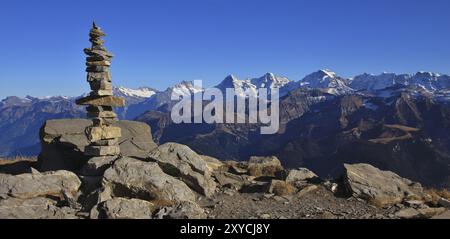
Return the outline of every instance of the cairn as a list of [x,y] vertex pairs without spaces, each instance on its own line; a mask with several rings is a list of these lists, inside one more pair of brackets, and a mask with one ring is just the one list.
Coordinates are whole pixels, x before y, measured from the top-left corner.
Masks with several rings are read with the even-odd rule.
[[123,107],[125,104],[125,99],[113,96],[113,90],[110,71],[111,60],[114,56],[103,47],[104,40],[101,38],[106,35],[94,22],[89,34],[90,38],[89,40],[93,45],[89,48],[85,48],[83,52],[87,55],[86,64],[87,80],[92,90],[88,96],[81,98],[75,102],[79,105],[85,105],[88,118],[92,119],[93,125],[86,130],[90,143],[85,149],[85,155],[90,156],[97,157],[116,156],[120,155],[119,139],[121,136],[121,129],[112,125],[118,120],[116,113],[113,111],[113,107]]

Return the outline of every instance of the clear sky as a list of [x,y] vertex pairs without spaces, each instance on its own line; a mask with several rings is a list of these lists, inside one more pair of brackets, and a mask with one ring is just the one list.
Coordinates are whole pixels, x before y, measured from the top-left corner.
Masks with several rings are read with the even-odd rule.
[[412,73],[423,70],[450,74],[450,1],[446,0],[231,0],[153,0],[149,1],[89,0],[53,0],[1,0],[0,8],[0,98],[10,95],[25,96],[66,95],[75,96],[88,91],[88,85],[85,80],[83,47],[89,47],[88,34],[93,19],[109,35],[105,38],[107,48],[115,54],[112,64],[113,84],[127,87],[150,86],[161,90],[181,80],[203,79],[207,86],[217,83],[229,74],[234,74],[240,78],[257,77],[269,72],[289,77],[293,80],[299,80],[307,74],[322,68],[328,68],[346,77],[365,72],[378,73],[385,71],[403,73]]

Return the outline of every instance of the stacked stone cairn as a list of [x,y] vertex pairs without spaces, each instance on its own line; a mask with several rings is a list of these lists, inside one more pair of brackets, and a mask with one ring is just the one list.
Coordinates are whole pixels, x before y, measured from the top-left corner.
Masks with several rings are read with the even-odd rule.
[[110,70],[111,60],[113,56],[103,45],[104,41],[102,38],[105,34],[94,22],[89,34],[90,38],[89,40],[92,44],[91,48],[83,49],[87,56],[86,63],[87,80],[92,90],[88,96],[81,98],[75,102],[79,105],[85,105],[88,118],[92,119],[93,123],[91,127],[87,128],[86,132],[90,141],[90,145],[85,148],[85,155],[95,157],[114,157],[120,155],[119,139],[121,136],[121,128],[112,125],[118,120],[116,113],[113,111],[113,107],[123,107],[126,101],[122,98],[113,96],[113,91]]

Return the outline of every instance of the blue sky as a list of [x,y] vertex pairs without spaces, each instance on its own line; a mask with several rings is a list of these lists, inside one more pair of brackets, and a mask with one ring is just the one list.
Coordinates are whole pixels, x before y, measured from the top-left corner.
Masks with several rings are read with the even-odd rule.
[[130,87],[147,86],[162,89],[182,80],[203,79],[205,85],[209,86],[219,82],[227,75],[232,73],[241,78],[260,76],[267,72],[283,75],[298,81],[307,74],[322,68],[329,68],[345,77],[365,72],[372,73],[390,72],[411,73],[423,70],[450,74],[450,1],[446,0],[280,0],[203,0],[101,1],[1,0],[0,8],[0,98],[10,95],[24,96],[67,95],[75,96],[89,90],[85,80],[83,47],[89,47],[88,34],[93,18],[108,35],[105,39],[107,48],[115,54],[112,64],[113,84]]

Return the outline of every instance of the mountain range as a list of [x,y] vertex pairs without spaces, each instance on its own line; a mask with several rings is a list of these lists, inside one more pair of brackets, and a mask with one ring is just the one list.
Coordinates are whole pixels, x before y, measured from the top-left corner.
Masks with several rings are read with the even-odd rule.
[[[250,124],[173,124],[170,119],[170,110],[175,102],[170,100],[171,93],[175,91],[183,95],[202,92],[201,88],[197,87],[191,82],[184,81],[162,91],[147,87],[136,89],[116,87],[113,94],[126,98],[127,106],[116,111],[121,119],[133,119],[150,124],[155,142],[162,143],[171,141],[186,144],[199,153],[216,157],[223,160],[247,160],[250,155],[277,155],[286,167],[297,167],[304,166],[312,169],[322,176],[334,176],[340,172],[343,163],[370,163],[382,169],[389,169],[401,175],[428,185],[449,186],[450,180],[450,76],[427,72],[419,72],[413,75],[405,74],[383,73],[378,75],[364,74],[349,78],[341,77],[329,70],[319,70],[298,81],[292,81],[287,78],[268,73],[259,78],[239,79],[231,74],[216,86],[223,91],[227,88],[234,88],[238,96],[244,96],[243,92],[260,88],[280,88],[280,114],[281,128],[277,134],[264,136],[259,134],[259,126]],[[21,98],[13,96],[3,99],[0,103],[0,146],[0,156],[29,155],[36,155],[40,148],[38,138],[39,128],[46,119],[85,117],[84,109],[74,104],[75,97],[63,97],[59,96],[42,98],[30,97]]]

